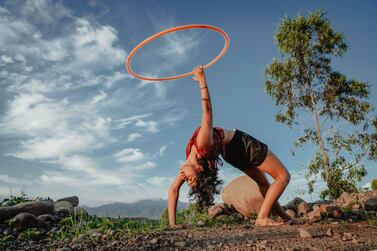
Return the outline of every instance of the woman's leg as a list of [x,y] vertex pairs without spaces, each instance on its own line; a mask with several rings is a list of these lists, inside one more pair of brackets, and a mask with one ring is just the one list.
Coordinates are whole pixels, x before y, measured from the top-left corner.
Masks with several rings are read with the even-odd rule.
[[[260,187],[261,192],[265,199],[258,214],[257,225],[276,225],[276,222],[274,222],[268,218],[270,213],[272,209],[280,216],[285,220],[290,218],[283,210],[278,202],[278,199],[281,195],[285,189],[288,184],[290,179],[290,175],[288,171],[278,158],[269,150],[268,154],[266,158],[262,164],[258,168],[252,167],[245,171],[245,173],[255,180]],[[268,174],[273,177],[274,181],[271,185],[269,183],[263,172]]]
[[[250,167],[249,169],[245,170],[245,173],[257,183],[261,193],[264,198],[266,197],[267,192],[270,187],[270,184],[264,172],[258,168],[254,167]],[[273,206],[271,212],[274,214],[279,216],[285,221],[289,220],[291,217],[287,214],[286,214],[284,210],[281,206],[278,201],[276,201]]]

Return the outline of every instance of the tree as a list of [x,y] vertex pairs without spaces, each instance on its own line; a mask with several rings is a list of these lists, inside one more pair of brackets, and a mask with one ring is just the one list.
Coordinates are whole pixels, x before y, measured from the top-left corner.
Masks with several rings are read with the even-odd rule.
[[[354,192],[358,190],[357,184],[367,174],[362,162],[367,158],[375,161],[377,157],[377,118],[369,118],[373,108],[369,100],[369,85],[364,82],[347,78],[344,74],[334,70],[331,65],[333,57],[341,57],[347,51],[347,45],[342,33],[335,32],[323,11],[316,11],[305,16],[298,15],[293,19],[286,17],[282,20],[275,35],[275,40],[282,55],[280,61],[275,59],[265,70],[265,90],[275,101],[280,108],[276,115],[276,121],[286,124],[291,128],[298,126],[303,133],[294,144],[294,147],[302,147],[310,142],[315,149],[314,157],[308,164],[307,176],[309,191],[313,192],[315,183],[320,176],[328,187],[320,193],[322,198],[328,197],[335,198],[345,191]],[[310,114],[309,122],[304,119]]]

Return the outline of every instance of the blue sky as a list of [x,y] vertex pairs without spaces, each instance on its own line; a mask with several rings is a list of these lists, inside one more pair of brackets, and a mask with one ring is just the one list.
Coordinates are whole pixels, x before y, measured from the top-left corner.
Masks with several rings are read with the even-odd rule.
[[[10,190],[17,195],[22,189],[30,196],[49,196],[55,199],[63,196],[78,195],[83,205],[98,205],[115,201],[130,202],[148,198],[167,198],[167,189],[184,159],[185,145],[192,132],[200,124],[201,112],[199,87],[190,77],[156,84],[132,78],[124,69],[123,63],[131,49],[146,38],[160,31],[174,26],[198,23],[218,26],[230,35],[230,47],[224,57],[206,71],[214,108],[214,124],[227,128],[238,128],[265,142],[276,153],[292,174],[292,181],[281,199],[282,203],[297,195],[316,200],[317,194],[305,195],[305,166],[312,155],[312,148],[300,149],[295,156],[291,156],[291,146],[300,131],[292,130],[273,121],[277,108],[263,90],[263,73],[268,64],[280,56],[273,39],[273,35],[285,14],[291,17],[321,8],[325,10],[335,30],[344,33],[349,48],[343,59],[334,59],[334,68],[352,78],[368,82],[371,86],[371,100],[377,107],[377,64],[375,60],[377,39],[377,3],[373,1],[300,1],[75,1],[40,1],[0,1],[0,197],[9,196]],[[151,76],[168,76],[190,71],[197,64],[207,64],[222,48],[224,39],[213,31],[201,30],[189,30],[170,34],[151,43],[137,53],[132,64],[136,72]],[[221,169],[221,176],[226,183],[243,173],[226,164]],[[366,163],[368,174],[362,184],[377,176],[376,163]],[[185,184],[180,195],[180,200],[187,201],[188,188]]]

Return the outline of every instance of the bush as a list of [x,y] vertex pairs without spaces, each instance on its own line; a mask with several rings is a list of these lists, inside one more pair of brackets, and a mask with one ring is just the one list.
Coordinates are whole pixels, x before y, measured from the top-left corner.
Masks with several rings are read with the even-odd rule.
[[371,182],[371,186],[372,190],[377,190],[377,179],[373,179]]

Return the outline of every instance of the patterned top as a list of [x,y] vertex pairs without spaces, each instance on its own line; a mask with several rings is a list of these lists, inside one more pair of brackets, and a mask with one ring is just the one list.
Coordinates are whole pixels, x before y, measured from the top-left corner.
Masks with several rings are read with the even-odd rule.
[[211,164],[210,166],[214,166],[219,159],[219,154],[225,155],[225,138],[224,131],[222,128],[216,127],[213,128],[213,143],[211,147],[209,148],[199,148],[196,141],[200,128],[199,126],[194,132],[187,145],[186,150],[186,159],[187,159],[191,151],[192,146],[195,145],[197,151],[200,157],[200,159],[204,159],[209,160]]

